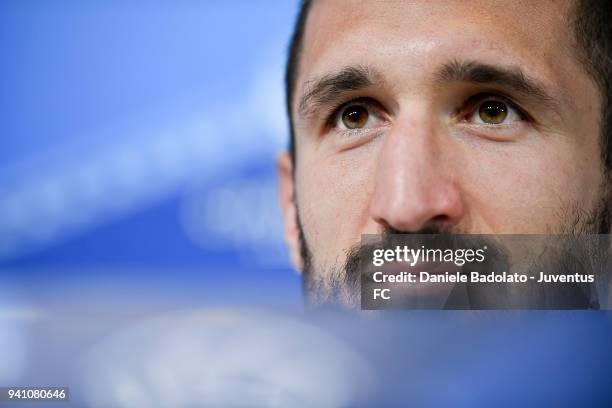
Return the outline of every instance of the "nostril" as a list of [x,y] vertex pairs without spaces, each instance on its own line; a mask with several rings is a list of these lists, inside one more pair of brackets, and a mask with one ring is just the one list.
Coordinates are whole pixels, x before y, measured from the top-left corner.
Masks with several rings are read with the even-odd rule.
[[431,218],[421,229],[418,233],[423,234],[432,234],[449,233],[451,228],[454,223],[452,217],[447,215],[441,214]]
[[380,218],[375,220],[378,225],[378,233],[381,234],[388,233],[388,231],[393,230],[393,227],[384,219],[380,219]]
[[448,224],[451,222],[451,218],[447,215],[442,214],[435,216],[429,221],[433,224],[447,225]]

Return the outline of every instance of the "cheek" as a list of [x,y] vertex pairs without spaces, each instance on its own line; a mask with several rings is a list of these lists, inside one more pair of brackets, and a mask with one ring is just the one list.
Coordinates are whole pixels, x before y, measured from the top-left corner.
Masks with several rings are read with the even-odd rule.
[[306,238],[318,262],[336,262],[337,256],[353,245],[359,242],[368,219],[370,201],[373,188],[377,154],[373,149],[365,147],[359,149],[326,155],[325,154],[313,155],[311,159],[305,158],[297,176],[298,207]]
[[582,149],[562,143],[544,145],[541,140],[531,145],[520,145],[504,148],[493,154],[482,154],[465,163],[467,179],[465,184],[472,203],[471,210],[475,218],[487,226],[486,230],[496,233],[546,233],[572,221],[576,207],[588,211],[594,208],[598,195],[601,178],[599,160],[589,159],[597,156],[597,151],[590,148]]

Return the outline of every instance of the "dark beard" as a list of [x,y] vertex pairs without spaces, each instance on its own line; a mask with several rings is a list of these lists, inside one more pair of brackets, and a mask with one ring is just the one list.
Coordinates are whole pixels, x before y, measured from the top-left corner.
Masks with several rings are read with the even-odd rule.
[[[353,306],[359,305],[361,279],[361,260],[373,251],[374,247],[369,245],[356,244],[347,251],[345,264],[332,267],[319,276],[316,275],[313,256],[305,237],[298,210],[296,217],[299,233],[300,254],[303,262],[303,287],[305,298],[309,304],[343,304]],[[594,210],[589,212],[577,207],[559,214],[559,219],[568,220],[555,229],[549,229],[545,233],[579,237],[583,235],[602,234],[610,234],[612,218],[612,199],[609,188],[604,188],[598,204]],[[406,232],[388,228],[382,232],[382,240],[389,240],[394,235],[400,234],[407,235],[436,235],[449,236],[468,233],[457,229],[450,229],[434,225],[416,232]],[[573,249],[567,253],[573,253],[570,258],[559,257],[553,263],[567,269],[568,261],[575,259],[578,252],[582,252],[584,257],[593,249],[585,248]],[[497,248],[498,255],[496,258],[502,262],[506,259],[503,249]],[[574,299],[573,308],[583,308],[583,299]],[[587,293],[585,297],[586,307],[592,307],[592,296]],[[487,296],[473,295],[473,303],[477,303]],[[567,297],[581,297],[582,293],[560,295]],[[466,243],[454,242],[457,247],[467,247]],[[496,248],[495,244],[487,241],[488,248]],[[601,259],[602,254],[591,254],[591,258],[596,256]]]

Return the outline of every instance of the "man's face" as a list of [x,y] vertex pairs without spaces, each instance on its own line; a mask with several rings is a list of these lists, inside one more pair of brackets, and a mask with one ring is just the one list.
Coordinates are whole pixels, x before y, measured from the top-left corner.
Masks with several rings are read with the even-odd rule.
[[350,248],[359,243],[362,234],[378,234],[390,229],[408,233],[441,228],[452,232],[490,234],[563,232],[596,210],[602,199],[603,174],[600,147],[600,98],[597,88],[578,61],[572,48],[571,30],[566,19],[568,1],[511,2],[484,0],[460,1],[316,0],[307,22],[293,103],[296,155],[295,164],[285,155],[278,160],[281,174],[281,202],[285,213],[286,233],[296,265],[300,268],[298,216],[312,259],[309,279],[332,286]]

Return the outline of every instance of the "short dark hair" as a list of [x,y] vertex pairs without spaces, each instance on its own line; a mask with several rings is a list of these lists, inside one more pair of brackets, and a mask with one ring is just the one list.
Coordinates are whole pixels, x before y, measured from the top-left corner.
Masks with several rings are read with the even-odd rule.
[[605,167],[608,171],[612,170],[612,3],[608,0],[577,0],[570,15],[575,43],[575,51],[583,66],[599,88],[601,97],[601,129],[602,133],[601,144],[602,156]]
[[[577,0],[572,8],[569,21],[573,32],[575,53],[587,72],[598,86],[601,96],[601,128],[602,134],[601,143],[602,159],[607,170],[612,170],[612,0]],[[303,46],[303,39],[308,15],[314,0],[302,0],[300,9],[290,44],[285,76],[286,94],[286,100],[290,129],[289,151],[293,162],[295,163],[295,134],[292,111],[292,104]]]
[[303,39],[307,18],[312,5],[313,0],[302,0],[298,16],[290,43],[289,52],[285,75],[286,99],[286,105],[288,114],[290,134],[289,146],[289,150],[293,164],[295,162],[295,135],[292,110],[292,102],[299,70],[299,65],[303,47]]

